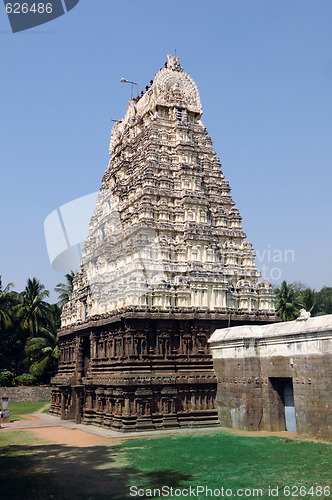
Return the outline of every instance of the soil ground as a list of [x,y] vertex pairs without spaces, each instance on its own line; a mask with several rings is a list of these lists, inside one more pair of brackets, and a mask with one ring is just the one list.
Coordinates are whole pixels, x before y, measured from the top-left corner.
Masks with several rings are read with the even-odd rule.
[[[111,431],[93,426],[77,425],[72,422],[62,421],[58,418],[43,414],[44,410],[48,405],[47,405],[32,415],[22,415],[24,420],[2,425],[1,432],[12,430],[21,429],[29,430],[35,436],[50,443],[81,447],[85,447],[103,445],[110,446],[115,444],[119,444],[125,440],[135,438],[147,436],[151,438],[164,434],[171,435],[176,435],[182,433],[189,433],[204,432],[204,429],[180,429],[176,431],[157,431],[138,433],[123,434],[115,431]],[[281,432],[255,431],[246,431],[220,428],[208,429],[209,430],[228,432],[247,437],[263,437],[272,436],[293,439],[297,439],[297,434],[285,431]],[[300,437],[301,440],[317,441],[331,444],[330,441],[317,440],[313,438],[308,438]]]
[[44,427],[46,428],[31,429],[30,432],[38,438],[49,443],[60,444],[70,446],[79,447],[102,446],[111,446],[115,444],[119,444],[124,439],[117,438],[115,439],[98,436],[76,429],[70,429],[63,427]]

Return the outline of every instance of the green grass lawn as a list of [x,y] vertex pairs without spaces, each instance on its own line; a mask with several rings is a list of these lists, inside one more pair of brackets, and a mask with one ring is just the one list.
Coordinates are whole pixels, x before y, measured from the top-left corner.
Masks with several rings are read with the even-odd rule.
[[[8,408],[10,412],[11,421],[24,419],[24,416],[23,418],[18,415],[24,415],[33,413],[40,410],[41,409],[48,403],[47,401],[43,401],[41,402],[9,402]],[[46,413],[48,410],[47,408]]]
[[[135,473],[130,474],[132,484],[145,489],[166,485],[178,488],[200,485],[213,489],[227,488],[235,492],[238,488],[247,489],[261,488],[265,496],[260,498],[269,498],[268,487],[279,488],[278,498],[282,498],[283,486],[306,486],[308,491],[311,485],[330,485],[332,499],[332,446],[318,443],[269,437],[244,437],[227,433],[219,433],[173,436],[144,440],[129,440],[118,447],[118,452],[126,458],[129,467],[138,467]],[[205,493],[195,498],[206,498]],[[313,498],[310,494],[302,498]],[[285,489],[285,498],[289,490]]]
[[[175,495],[161,498],[191,498],[202,499],[219,497],[212,490],[224,488],[224,499],[231,490],[234,497],[239,489],[257,489],[251,497],[271,499],[268,487],[279,488],[277,498],[332,498],[332,479],[331,474],[332,446],[327,444],[270,437],[244,437],[223,432],[205,434],[170,436],[134,439],[129,439],[114,446],[95,446],[83,448],[43,443],[33,439],[28,431],[0,433],[0,477],[3,496],[13,499],[94,500],[128,500],[132,498],[152,498],[153,489],[160,489],[164,486],[176,489]],[[185,490],[198,486],[211,488],[213,493],[208,496],[201,494],[187,496]],[[320,490],[318,486],[330,486],[330,496],[327,490]],[[285,485],[302,489],[284,490]],[[134,487],[130,497],[130,487]],[[181,489],[185,489],[183,494],[179,493]]]

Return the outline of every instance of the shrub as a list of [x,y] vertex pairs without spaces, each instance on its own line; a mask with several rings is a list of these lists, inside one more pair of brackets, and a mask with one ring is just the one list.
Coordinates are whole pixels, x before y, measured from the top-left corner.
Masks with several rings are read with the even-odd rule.
[[14,376],[13,373],[8,370],[1,370],[0,373],[0,386],[5,387],[11,386],[13,381]]
[[14,381],[15,380],[16,385],[22,385],[29,386],[36,385],[37,381],[37,378],[31,374],[27,373],[15,377]]

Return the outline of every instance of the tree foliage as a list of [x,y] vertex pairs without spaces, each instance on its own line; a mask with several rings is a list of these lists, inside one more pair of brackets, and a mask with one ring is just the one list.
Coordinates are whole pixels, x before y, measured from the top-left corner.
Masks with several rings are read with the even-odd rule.
[[60,326],[61,309],[56,304],[50,307],[50,312],[47,319],[46,326],[41,326],[39,329],[38,336],[30,337],[27,341],[25,348],[25,352],[31,359],[30,372],[37,377],[49,378],[55,374],[60,353],[58,345],[58,340],[57,331]]
[[12,373],[11,377],[3,376],[1,381],[14,379],[15,383],[28,383],[28,379],[43,382],[49,382],[51,377],[56,373],[59,354],[57,331],[60,326],[61,308],[56,304],[50,304],[47,300],[49,296],[49,292],[37,278],[28,279],[25,289],[20,293],[12,291],[13,283],[3,287],[0,276],[0,368],[4,372]]
[[283,321],[295,320],[300,314],[300,310],[302,308],[311,313],[311,316],[317,316],[321,315],[332,314],[332,287],[327,287],[325,286],[318,292],[302,283],[303,282],[297,282],[289,284],[285,281],[283,281],[280,287],[275,290],[276,298],[275,304],[280,316]]
[[3,290],[2,285],[2,278],[0,275],[0,332],[10,327],[12,324],[10,316],[10,309],[13,304],[13,298],[10,291],[13,285],[12,283],[7,284]]
[[73,291],[73,280],[75,275],[74,271],[70,271],[70,273],[65,274],[66,282],[67,283],[58,283],[55,288],[55,290],[59,295],[59,300],[57,303],[59,307],[63,307],[64,304],[68,302],[70,298]]
[[328,287],[324,286],[319,292],[316,292],[317,304],[318,315],[328,314],[332,314],[332,287]]
[[299,315],[302,304],[299,299],[299,294],[294,290],[293,286],[285,281],[283,281],[280,287],[276,289],[276,310],[280,316],[283,321],[287,321],[296,319]]
[[15,308],[16,313],[17,311],[17,316],[23,329],[28,331],[31,337],[37,336],[41,327],[46,327],[47,321],[50,311],[50,304],[45,300],[49,295],[49,291],[35,278],[31,279],[28,279],[27,285],[24,291],[20,294],[19,303]]

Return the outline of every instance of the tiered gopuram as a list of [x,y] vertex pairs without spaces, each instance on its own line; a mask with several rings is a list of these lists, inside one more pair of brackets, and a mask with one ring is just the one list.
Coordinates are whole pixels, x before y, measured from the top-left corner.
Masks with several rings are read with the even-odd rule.
[[70,301],[64,306],[59,334],[61,356],[58,374],[53,379],[54,386],[51,412],[64,418],[105,426],[123,431],[191,426],[214,425],[218,423],[215,399],[217,384],[207,340],[215,329],[231,325],[266,323],[276,320],[271,284],[258,280],[260,275],[255,265],[255,254],[242,229],[240,215],[231,197],[230,187],[221,170],[221,164],[201,119],[202,109],[198,90],[193,80],[181,67],[179,58],[168,55],[168,63],[159,71],[141,96],[131,99],[124,119],[117,122],[112,129],[110,149],[111,159],[104,176],[84,248],[81,267],[74,278],[74,291]]

